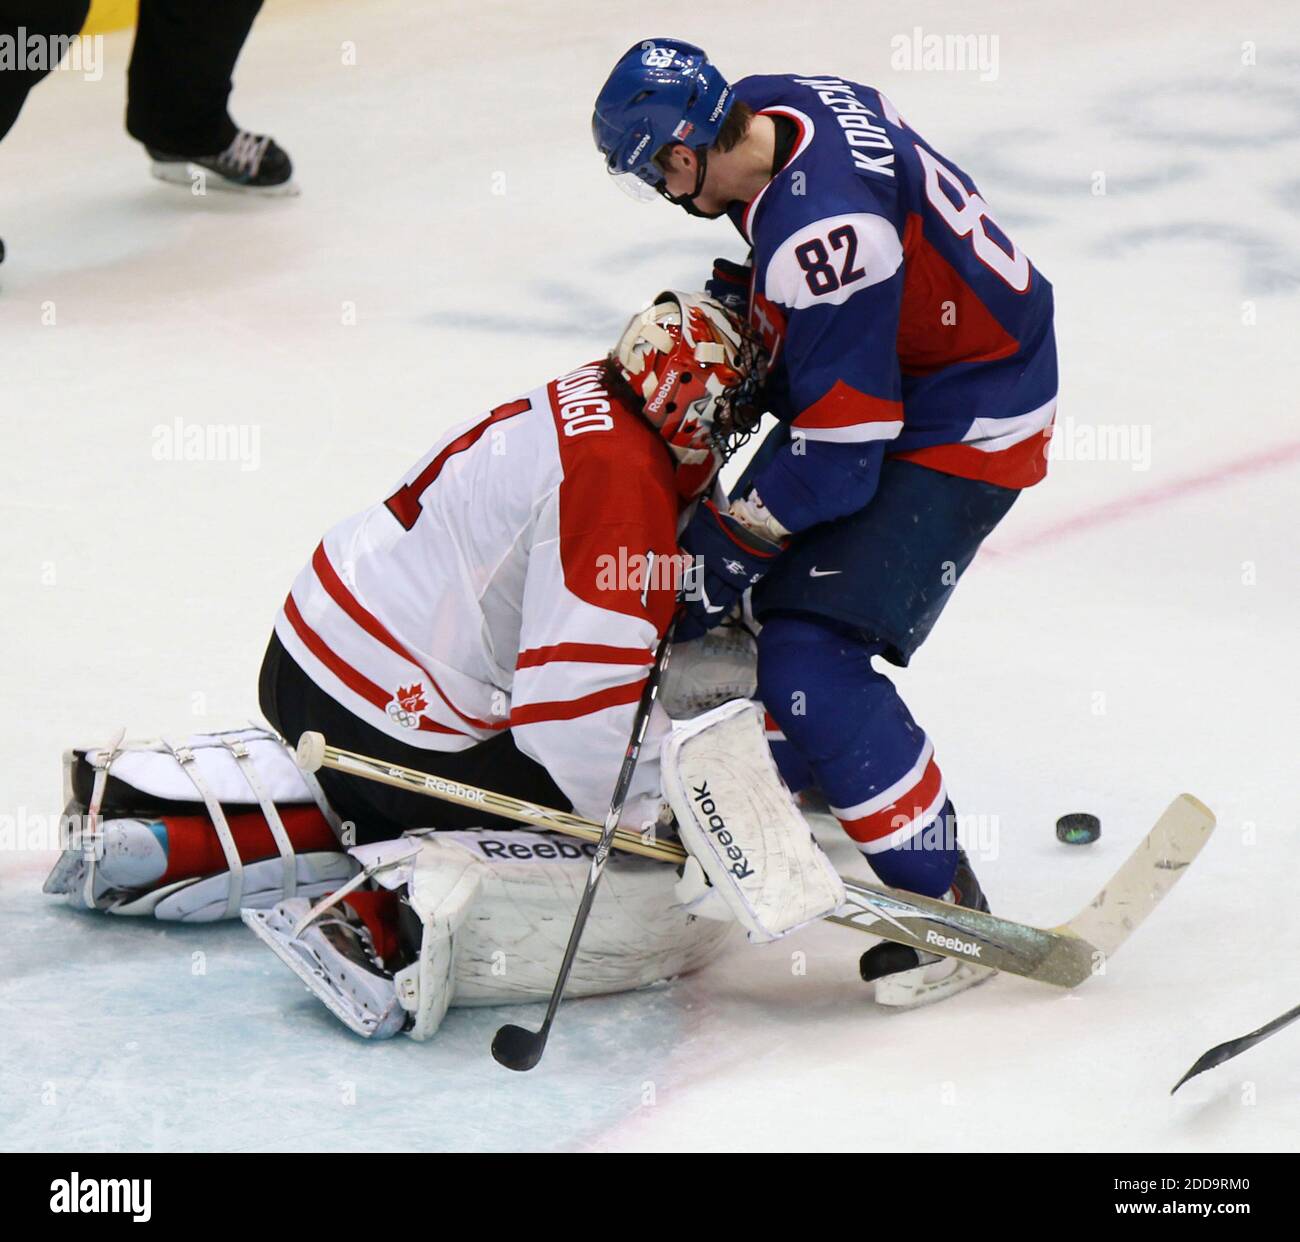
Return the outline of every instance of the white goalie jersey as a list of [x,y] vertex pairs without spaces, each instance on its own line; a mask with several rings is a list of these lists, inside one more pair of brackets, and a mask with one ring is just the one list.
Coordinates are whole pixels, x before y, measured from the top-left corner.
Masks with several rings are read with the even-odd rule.
[[[653,429],[604,389],[601,365],[594,362],[450,432],[408,473],[392,496],[330,529],[298,576],[276,621],[276,632],[289,653],[316,684],[360,719],[407,744],[439,751],[463,750],[509,727],[520,750],[545,767],[581,815],[603,819],[657,642],[674,611],[678,508],[671,459]],[[627,803],[625,822],[640,822],[659,793],[658,750],[670,723],[657,707]]]

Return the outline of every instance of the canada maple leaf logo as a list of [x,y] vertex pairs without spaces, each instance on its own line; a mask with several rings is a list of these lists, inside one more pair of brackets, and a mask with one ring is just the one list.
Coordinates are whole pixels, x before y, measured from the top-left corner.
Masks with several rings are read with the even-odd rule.
[[418,712],[423,710],[427,705],[422,684],[417,682],[408,687],[398,687],[394,698],[398,705],[406,712]]

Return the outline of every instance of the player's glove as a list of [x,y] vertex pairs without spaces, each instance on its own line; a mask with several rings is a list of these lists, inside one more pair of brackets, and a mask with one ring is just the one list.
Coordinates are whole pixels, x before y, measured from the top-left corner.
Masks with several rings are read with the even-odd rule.
[[752,262],[741,264],[719,257],[714,262],[712,278],[705,284],[705,292],[743,319],[748,310],[750,281],[752,273]]
[[762,579],[785,544],[785,539],[772,539],[744,524],[729,512],[719,510],[712,500],[700,504],[680,539],[682,549],[695,563],[684,591],[683,613],[676,630],[676,641],[686,641],[700,636],[723,621],[746,590]]

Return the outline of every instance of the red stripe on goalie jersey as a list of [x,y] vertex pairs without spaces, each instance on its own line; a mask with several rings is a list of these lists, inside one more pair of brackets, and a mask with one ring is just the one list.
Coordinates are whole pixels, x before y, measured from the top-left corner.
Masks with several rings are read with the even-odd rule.
[[671,568],[675,565],[678,506],[671,455],[655,431],[605,389],[600,365],[592,364],[548,385],[563,475],[558,494],[560,552],[565,587],[579,599],[600,608],[651,621],[660,636],[665,631],[675,606],[676,591]]
[[[367,678],[330,648],[316,631],[308,625],[291,593],[285,600],[284,615],[305,647],[346,686],[356,694],[383,711],[392,698],[392,694]],[[463,731],[454,729],[421,715],[417,725],[421,731],[441,733],[457,736],[466,736]]]
[[510,719],[511,727],[552,721],[572,720],[610,708],[635,703],[640,699],[646,679],[642,679],[595,692],[573,699],[526,704],[512,709]]
[[[329,560],[323,542],[317,548],[312,559],[312,566],[321,584],[333,600],[356,624],[373,638],[410,663],[423,674],[437,695],[451,711],[465,723],[478,728],[495,731],[506,727],[505,723],[480,720],[461,711],[442,690],[434,676],[404,645],[397,641],[384,625],[359,602],[340,577]],[[378,706],[386,706],[386,700]]]
[[520,652],[516,662],[516,669],[532,668],[555,662],[570,662],[594,664],[640,665],[653,663],[653,655],[648,649],[570,642],[535,648]]

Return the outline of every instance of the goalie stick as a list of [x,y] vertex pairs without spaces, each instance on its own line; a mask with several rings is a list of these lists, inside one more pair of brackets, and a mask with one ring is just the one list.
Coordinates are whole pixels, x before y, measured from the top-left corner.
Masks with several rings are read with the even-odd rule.
[[[911,893],[845,879],[847,901],[827,921],[878,937],[1066,989],[1074,988],[1105,969],[1105,964],[1143,920],[1151,913],[1198,855],[1216,824],[1213,813],[1191,794],[1175,797],[1145,838],[1086,907],[1068,922],[1044,929]],[[322,766],[469,807],[474,807],[536,827],[592,841],[600,841],[603,826],[575,815],[331,747],[319,733],[303,733],[298,748],[299,763],[311,772]],[[679,865],[687,854],[677,842],[650,840],[626,829],[615,829],[611,844],[625,851]]]
[[581,900],[541,1027],[535,1032],[513,1024],[505,1024],[496,1031],[491,1047],[492,1055],[500,1065],[515,1071],[532,1070],[541,1059],[587,922],[591,906],[607,861],[639,757],[651,713],[671,650],[676,623],[674,617],[661,638],[635,713],[631,735],[619,770],[607,815],[592,860]]

